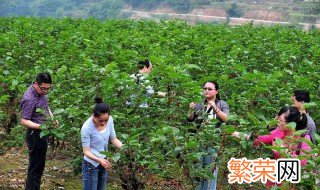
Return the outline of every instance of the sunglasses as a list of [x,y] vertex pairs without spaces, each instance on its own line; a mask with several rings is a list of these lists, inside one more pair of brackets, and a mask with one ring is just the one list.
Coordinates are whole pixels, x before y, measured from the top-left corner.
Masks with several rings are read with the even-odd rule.
[[216,90],[213,88],[208,88],[204,87],[203,90],[206,91],[206,90],[211,91]]

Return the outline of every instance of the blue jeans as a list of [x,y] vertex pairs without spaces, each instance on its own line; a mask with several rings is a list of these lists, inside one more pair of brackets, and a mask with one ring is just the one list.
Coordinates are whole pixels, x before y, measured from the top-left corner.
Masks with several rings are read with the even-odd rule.
[[[199,181],[199,185],[197,189],[200,190],[216,190],[217,186],[218,170],[218,169],[217,165],[213,172],[214,179],[202,179]],[[213,157],[212,154],[216,152],[214,149],[209,148],[208,152],[209,151],[209,155],[206,156],[201,158],[202,164],[205,166],[212,164],[214,160],[213,161]],[[210,153],[212,153],[211,155]]]
[[83,190],[106,190],[107,174],[107,172],[105,168],[100,165],[97,167],[93,166],[92,164],[85,160],[83,160],[82,167],[83,186]]

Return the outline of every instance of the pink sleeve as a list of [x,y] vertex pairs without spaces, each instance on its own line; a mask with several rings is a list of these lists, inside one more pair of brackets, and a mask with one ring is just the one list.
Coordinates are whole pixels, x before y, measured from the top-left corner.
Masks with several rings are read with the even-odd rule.
[[254,145],[256,146],[259,144],[257,143],[263,142],[263,143],[271,145],[274,139],[283,139],[285,137],[285,133],[284,131],[280,131],[278,128],[276,129],[269,134],[271,135],[264,135],[258,136],[257,140],[255,140]]
[[272,144],[273,139],[272,136],[273,135],[261,135],[260,137],[259,135],[257,139],[261,142],[265,143],[266,144]]
[[274,139],[278,139],[276,138],[280,139],[283,139],[286,135],[286,133],[285,132],[280,130],[277,128],[275,130],[271,132],[271,134],[273,138]]

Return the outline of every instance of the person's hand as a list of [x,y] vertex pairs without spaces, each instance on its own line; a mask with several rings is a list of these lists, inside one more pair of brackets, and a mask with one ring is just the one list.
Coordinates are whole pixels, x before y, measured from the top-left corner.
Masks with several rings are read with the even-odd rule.
[[215,101],[212,101],[212,100],[208,102],[209,105],[213,107],[213,109],[217,109],[217,107],[215,103]]
[[101,158],[99,161],[100,164],[106,169],[111,169],[112,165],[111,164],[107,159]]
[[55,127],[58,127],[59,125],[59,121],[58,120],[54,120],[53,123]]
[[236,131],[232,133],[231,136],[235,137],[240,138],[240,133]]
[[166,97],[166,93],[164,92],[157,92],[158,96],[161,97]]
[[193,109],[197,106],[196,105],[194,102],[191,102],[189,105],[190,108]]
[[252,135],[244,134],[244,138],[247,140],[249,140],[251,136]]
[[262,141],[261,140],[257,138],[257,140],[256,138],[253,142],[253,146],[256,147],[254,148],[259,147],[259,145],[260,145]]
[[57,120],[52,120],[52,124],[50,126],[51,129],[56,128],[60,127],[59,126],[59,121]]
[[[236,132],[234,132],[230,135],[237,138],[242,138],[240,136],[240,132],[235,131]],[[244,135],[244,139],[249,140],[250,139],[251,135],[245,134]]]
[[59,125],[59,121],[58,120],[54,120],[53,122],[55,125]]

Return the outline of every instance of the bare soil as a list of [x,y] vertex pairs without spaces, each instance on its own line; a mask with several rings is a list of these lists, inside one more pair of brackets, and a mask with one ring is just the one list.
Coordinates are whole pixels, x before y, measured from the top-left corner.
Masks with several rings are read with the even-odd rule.
[[256,11],[251,11],[244,14],[243,18],[250,19],[260,20],[275,21],[285,21],[285,15],[283,13],[271,11],[265,10],[254,10]]
[[[28,161],[27,146],[16,148],[12,148],[5,150],[4,154],[0,155],[0,190],[3,189],[9,190],[12,189],[24,189],[25,186],[26,174],[28,166]],[[68,165],[68,159],[64,156],[62,156],[58,153],[54,153],[51,155],[47,155],[47,160],[45,170],[42,179],[41,189],[82,189],[81,175],[74,176],[72,169]]]
[[189,14],[202,15],[211,16],[226,17],[227,15],[226,10],[222,9],[219,9],[208,8],[204,9],[195,9]]

